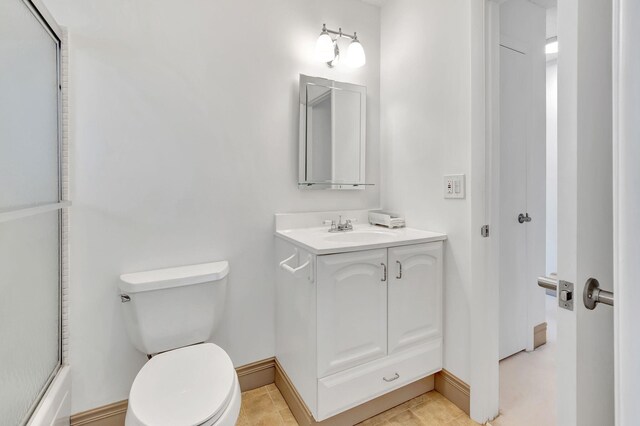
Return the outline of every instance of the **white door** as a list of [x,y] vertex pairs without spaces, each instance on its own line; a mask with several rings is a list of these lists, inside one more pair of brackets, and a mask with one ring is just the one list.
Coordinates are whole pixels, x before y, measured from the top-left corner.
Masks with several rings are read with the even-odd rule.
[[388,350],[389,354],[406,348],[410,346],[442,338],[442,242],[435,242],[392,248],[388,249],[389,264],[390,268],[388,290]]
[[[586,309],[582,298],[585,282],[591,277],[597,278],[604,290],[613,290],[613,228],[612,75],[612,2],[599,0],[559,0],[558,5],[559,52],[558,70],[558,279],[574,284],[574,310],[558,309],[557,368],[558,426],[593,426],[614,425],[614,353],[613,344],[614,328],[612,307],[602,305],[593,310]],[[635,426],[640,420],[636,417],[624,424]],[[633,404],[638,404],[638,394]],[[638,166],[637,157],[633,166]]]
[[[616,377],[615,381],[616,403],[616,425],[621,426],[637,424],[640,414],[640,312],[640,241],[640,169],[640,119],[640,51],[637,44],[640,39],[640,3],[636,0],[617,0],[613,21],[617,24],[614,51],[614,186],[614,215],[616,226],[614,233],[615,314],[616,333],[615,342]],[[595,308],[607,310],[607,306]]]
[[389,274],[387,266],[387,249],[365,251],[322,256],[318,256],[317,260],[318,374],[318,378],[385,356],[387,351],[387,278]]
[[527,291],[525,286],[527,275],[526,229],[528,222],[519,223],[519,214],[527,215],[527,137],[528,125],[527,118],[530,112],[531,74],[531,62],[525,53],[514,48],[500,46],[500,136],[501,140],[500,157],[500,248],[500,270],[499,274],[500,290],[500,318],[499,355],[502,359],[527,348]]

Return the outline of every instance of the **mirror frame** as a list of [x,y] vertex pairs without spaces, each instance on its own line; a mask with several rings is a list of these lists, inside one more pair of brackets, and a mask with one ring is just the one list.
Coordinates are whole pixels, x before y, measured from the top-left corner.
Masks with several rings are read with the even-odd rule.
[[[366,149],[366,87],[350,83],[346,83],[318,77],[314,77],[300,74],[299,87],[300,120],[299,131],[299,162],[298,185],[299,189],[364,189],[371,184],[366,184],[365,177]],[[347,90],[360,94],[361,103],[360,120],[360,154],[359,177],[358,182],[339,182],[335,181],[315,182],[308,180],[306,174],[307,144],[307,109],[306,102],[308,85],[316,85],[341,90]]]

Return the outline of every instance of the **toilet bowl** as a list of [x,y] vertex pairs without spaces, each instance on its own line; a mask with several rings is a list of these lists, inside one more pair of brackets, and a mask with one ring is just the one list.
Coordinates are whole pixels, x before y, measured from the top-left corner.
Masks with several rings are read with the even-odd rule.
[[136,377],[130,392],[129,403],[125,422],[127,426],[233,426],[238,418],[241,400],[239,382],[229,356],[219,347],[211,343],[207,343],[174,350],[154,356],[140,371]]
[[135,347],[143,353],[150,355],[150,359],[138,373],[131,387],[125,422],[125,426],[235,426],[240,411],[241,397],[239,382],[231,360],[223,349],[212,343],[201,343],[208,341],[220,320],[223,311],[229,267],[226,261],[216,262],[121,275],[120,294],[128,334]]

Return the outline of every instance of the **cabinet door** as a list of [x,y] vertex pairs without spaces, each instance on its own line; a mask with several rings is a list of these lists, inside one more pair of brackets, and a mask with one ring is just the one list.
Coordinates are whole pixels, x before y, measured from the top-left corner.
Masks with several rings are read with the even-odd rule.
[[388,349],[390,354],[414,345],[442,338],[442,242],[434,242],[393,248],[389,248],[389,267],[388,312],[389,317],[388,332]]
[[318,377],[320,378],[386,355],[387,343],[387,283],[385,275],[387,260],[387,249],[382,249],[322,256],[317,257],[317,298],[318,368]]

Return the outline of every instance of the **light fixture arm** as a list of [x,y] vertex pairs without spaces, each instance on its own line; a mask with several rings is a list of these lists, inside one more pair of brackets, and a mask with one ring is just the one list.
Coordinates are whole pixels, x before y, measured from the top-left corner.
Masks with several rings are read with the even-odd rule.
[[326,28],[326,24],[323,24],[322,32],[324,33],[325,32],[331,34],[332,34],[339,36],[337,37],[348,38],[352,40],[357,40],[357,36],[355,31],[353,35],[351,35],[343,33],[341,28],[337,31],[329,29]]

